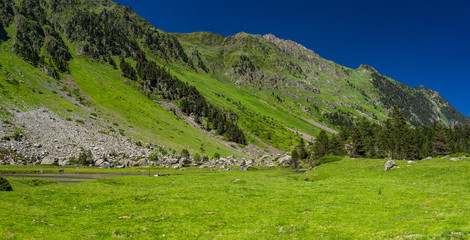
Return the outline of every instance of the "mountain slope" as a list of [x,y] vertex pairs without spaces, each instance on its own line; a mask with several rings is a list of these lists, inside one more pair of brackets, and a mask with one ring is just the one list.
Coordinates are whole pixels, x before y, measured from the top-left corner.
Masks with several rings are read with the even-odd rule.
[[[24,118],[20,113],[41,111],[46,114],[44,118],[58,120],[64,127],[54,143],[42,138],[37,139],[48,151],[31,151],[30,158],[40,158],[50,155],[60,158],[77,156],[84,149],[92,149],[94,155],[107,155],[120,150],[119,145],[132,144],[134,148],[122,153],[136,157],[148,157],[151,151],[162,151],[162,146],[175,152],[188,148],[192,153],[246,156],[262,155],[266,151],[289,151],[303,138],[310,140],[324,128],[333,133],[341,126],[352,124],[363,117],[375,122],[385,119],[390,108],[398,105],[411,123],[419,126],[440,123],[450,126],[460,123],[470,123],[469,119],[461,114],[436,92],[425,88],[411,88],[380,74],[371,67],[362,65],[357,69],[350,69],[322,58],[299,44],[270,35],[261,36],[242,33],[227,37],[207,32],[184,34],[167,33],[157,29],[130,9],[108,0],[90,1],[50,0],[0,0],[0,29],[1,99],[3,125],[1,136],[17,135],[27,137],[32,134],[35,123]],[[58,142],[73,142],[68,155],[52,146]],[[18,148],[18,144],[2,142],[11,149]],[[87,135],[80,141],[72,141],[83,133]],[[93,146],[93,139],[100,140]],[[108,140],[116,144],[104,144]]]
[[320,109],[320,112],[309,111],[311,116],[335,123],[340,123],[351,118],[364,116],[370,119],[382,119],[393,106],[398,106],[404,113],[410,122],[418,126],[440,123],[450,126],[460,123],[469,123],[469,118],[461,114],[446,101],[436,92],[421,88],[412,88],[380,74],[370,66],[362,65],[357,69],[350,69],[324,59],[312,51],[292,41],[279,39],[270,34],[264,36],[241,33],[225,38],[219,35],[204,32],[185,34],[175,34],[181,41],[185,47],[187,52],[198,52],[194,56],[206,63],[212,71],[212,75],[222,81],[226,80],[234,83],[238,86],[259,87],[267,91],[274,91],[281,96],[287,97],[309,109]]

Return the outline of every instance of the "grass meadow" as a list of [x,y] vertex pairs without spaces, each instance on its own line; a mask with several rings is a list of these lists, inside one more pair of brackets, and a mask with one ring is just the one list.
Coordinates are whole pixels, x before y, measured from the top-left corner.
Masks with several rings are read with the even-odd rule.
[[[412,163],[396,161],[399,168],[385,172],[382,167],[386,160],[346,159],[339,162],[325,164],[305,174],[298,173],[289,168],[260,168],[256,171],[215,171],[192,168],[181,170],[152,168],[152,175],[158,173],[166,176],[145,176],[148,169],[136,168],[106,170],[94,168],[65,168],[65,172],[143,174],[139,176],[129,176],[106,178],[78,183],[65,184],[44,180],[35,180],[24,178],[7,178],[15,190],[11,192],[0,192],[0,239],[106,239],[123,238],[146,239],[431,239],[470,239],[470,161],[453,162],[446,159],[423,160]],[[57,168],[1,166],[0,173],[18,173],[35,171],[40,168],[46,172],[56,172]]]

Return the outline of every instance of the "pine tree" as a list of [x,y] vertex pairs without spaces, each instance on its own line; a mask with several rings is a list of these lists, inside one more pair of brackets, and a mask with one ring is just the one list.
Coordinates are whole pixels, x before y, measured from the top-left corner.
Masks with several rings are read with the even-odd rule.
[[316,139],[314,144],[312,148],[313,154],[314,159],[319,159],[324,156],[328,154],[329,150],[329,138],[325,130],[321,130],[317,138]]
[[333,134],[329,142],[329,150],[328,154],[333,155],[340,156],[344,156],[345,153],[344,144],[338,135]]
[[432,142],[433,155],[436,156],[443,155],[447,155],[451,153],[451,149],[448,144],[448,138],[446,135],[444,127],[441,125],[436,125],[436,130],[435,128],[434,136]]

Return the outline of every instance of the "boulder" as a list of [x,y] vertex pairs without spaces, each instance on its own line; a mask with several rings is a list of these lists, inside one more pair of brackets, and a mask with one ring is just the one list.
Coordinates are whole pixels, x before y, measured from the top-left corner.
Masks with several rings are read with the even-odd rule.
[[69,165],[69,160],[65,159],[67,160],[60,160],[58,163],[59,166],[65,166]]
[[44,171],[40,169],[38,171],[39,174],[44,174]]
[[289,155],[284,155],[284,156],[278,159],[278,163],[281,165],[290,165],[292,162],[292,157]]
[[56,161],[55,160],[55,159],[49,156],[45,157],[44,157],[41,162],[42,165],[54,165]]
[[450,161],[458,161],[460,159],[456,158],[450,158]]
[[460,160],[466,160],[467,158],[465,155],[463,156],[462,157],[461,155]]
[[99,166],[102,165],[103,161],[104,163],[104,159],[102,158],[100,158],[96,160],[94,164],[95,166]]
[[247,165],[243,165],[240,169],[240,171],[248,171],[248,167],[250,166]]
[[65,172],[64,169],[60,168],[59,171],[59,173],[64,173]]
[[109,162],[104,162],[98,167],[103,168],[110,168],[111,167]]
[[148,166],[149,165],[147,160],[145,159],[140,159],[137,163],[138,166]]
[[389,162],[388,160],[384,166],[384,170],[386,171],[391,170],[396,168],[395,162],[393,160],[389,160]]

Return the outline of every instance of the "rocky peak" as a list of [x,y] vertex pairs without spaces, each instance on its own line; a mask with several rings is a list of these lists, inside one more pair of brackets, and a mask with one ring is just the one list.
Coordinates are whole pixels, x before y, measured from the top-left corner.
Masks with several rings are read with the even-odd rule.
[[278,38],[272,34],[267,34],[263,36],[263,38],[273,43],[278,47],[285,53],[296,57],[304,57],[310,60],[315,57],[319,57],[316,53],[302,45],[293,41],[289,40],[285,40]]
[[364,70],[377,73],[378,74],[380,74],[376,69],[371,66],[365,64],[361,64],[359,68],[357,69],[360,70]]

